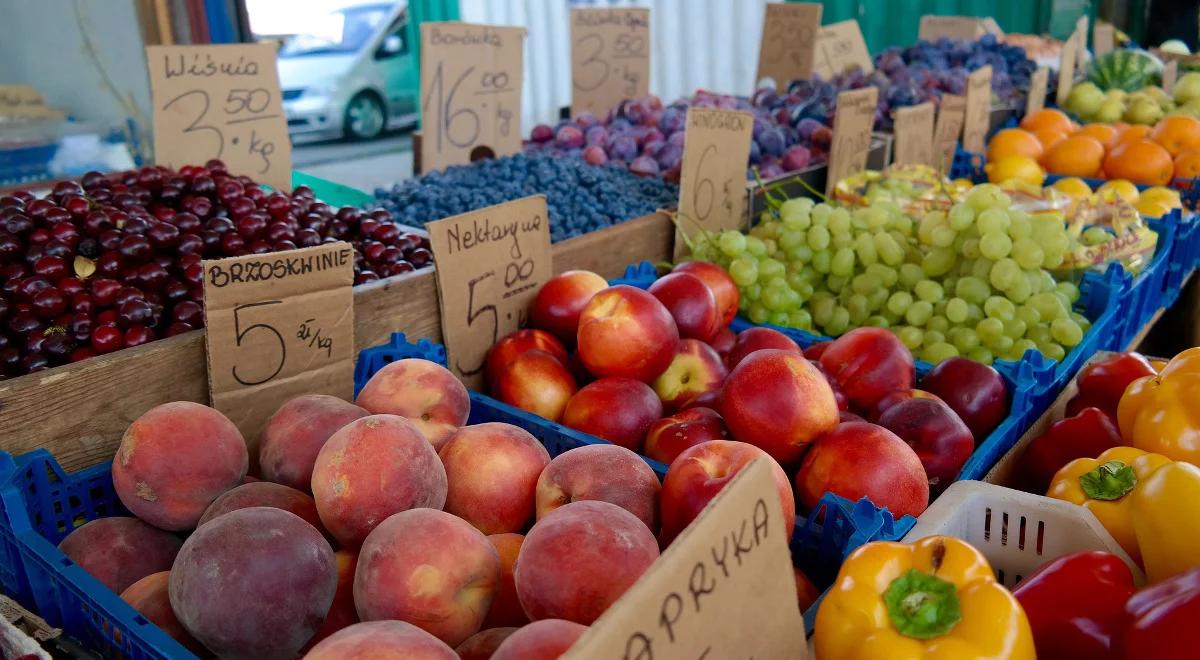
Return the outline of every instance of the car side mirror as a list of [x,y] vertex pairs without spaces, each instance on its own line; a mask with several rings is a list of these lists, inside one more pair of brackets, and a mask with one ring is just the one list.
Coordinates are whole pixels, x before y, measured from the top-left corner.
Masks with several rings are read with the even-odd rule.
[[404,38],[397,34],[393,34],[386,37],[376,52],[376,58],[380,59],[394,56],[403,52],[404,48]]

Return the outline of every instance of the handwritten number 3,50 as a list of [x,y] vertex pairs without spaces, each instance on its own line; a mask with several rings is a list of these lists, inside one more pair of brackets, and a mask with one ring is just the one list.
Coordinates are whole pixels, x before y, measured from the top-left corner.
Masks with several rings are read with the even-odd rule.
[[[254,380],[246,379],[239,375],[236,364],[232,369],[232,374],[235,380],[242,385],[251,386],[268,382],[278,375],[284,366],[286,355],[286,347],[283,337],[273,326],[263,323],[255,323],[243,329],[241,325],[241,319],[239,315],[243,310],[249,310],[253,308],[271,305],[279,304],[283,301],[275,300],[256,303],[238,305],[233,309],[235,328],[235,339],[237,347],[241,347],[250,334],[257,330],[268,331],[272,333],[278,342],[279,346],[278,355],[278,363],[273,372],[264,378]],[[260,356],[263,354],[255,351],[256,355]]]
[[211,131],[215,136],[217,146],[215,158],[222,158],[224,143],[224,136],[221,130],[210,125],[200,123],[205,117],[210,107],[210,99],[208,93],[202,90],[193,90],[180,95],[169,101],[163,107],[164,111],[183,99],[193,95],[199,95],[202,100],[202,106],[200,112],[182,132],[189,133],[200,131]]

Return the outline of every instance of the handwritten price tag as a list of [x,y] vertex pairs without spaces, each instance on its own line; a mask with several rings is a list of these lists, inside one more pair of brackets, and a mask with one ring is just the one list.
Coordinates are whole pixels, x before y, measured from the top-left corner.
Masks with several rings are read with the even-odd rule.
[[977,153],[983,153],[985,149],[985,140],[989,126],[991,102],[991,90],[992,69],[989,64],[969,74],[967,81],[966,110],[963,128],[963,145],[965,150]]
[[354,256],[352,247],[344,241],[281,253],[244,256],[203,262],[206,334],[210,389],[213,405],[235,422],[250,445],[250,456],[257,456],[256,442],[262,426],[286,399],[305,393],[329,394],[349,400],[353,396],[354,330],[352,285]]
[[1049,69],[1045,67],[1039,67],[1032,75],[1026,105],[1026,115],[1036,112],[1044,108],[1048,85]]
[[825,195],[830,196],[836,184],[843,178],[859,172],[865,168],[869,152],[877,102],[878,88],[871,86],[856,90],[841,92],[838,96],[833,128],[833,141],[830,153]]
[[823,5],[812,3],[767,3],[765,9],[756,80],[760,82],[765,78],[772,78],[777,91],[783,91],[791,80],[810,78],[813,70]]
[[897,164],[920,164],[936,167],[936,162],[934,157],[933,140],[935,114],[933,104],[927,102],[917,105],[893,110],[895,146],[893,162]]
[[282,190],[291,189],[291,145],[282,106],[275,48],[268,44],[238,44],[232,45],[174,46],[148,46],[146,50],[154,108],[154,149],[157,163],[175,168],[190,164],[201,164],[210,159],[222,159],[232,173],[248,176]]
[[466,164],[480,158],[515,154],[522,147],[520,126],[524,28],[491,26],[452,22],[426,22],[421,24],[421,115],[422,137],[421,168],[425,173],[452,165]]
[[782,510],[770,471],[770,460],[757,459],[734,477],[699,516],[623,596],[608,609],[562,657],[566,659],[650,660],[657,658],[731,659],[736,658],[784,658],[802,660],[808,656],[803,623],[798,605]]
[[1097,22],[1093,29],[1093,50],[1096,57],[1102,56],[1112,51],[1114,47],[1114,25],[1107,23],[1101,23]]
[[745,217],[746,167],[749,157],[753,117],[745,112],[693,107],[688,110],[684,149],[682,160],[678,210],[681,220],[675,243],[677,257],[687,248],[680,232],[690,236],[700,230],[715,231],[740,228]]
[[987,33],[983,21],[978,18],[961,16],[942,16],[926,15],[921,18],[919,26],[919,40],[934,41],[943,37],[953,40],[960,40],[973,41]]
[[649,92],[650,60],[650,9],[626,8],[576,8],[571,10],[572,78],[572,116],[587,112],[602,118],[621,100],[646,96]]
[[814,70],[826,80],[852,66],[858,66],[866,73],[874,72],[873,61],[868,51],[858,22],[854,18],[822,27],[819,33]]
[[941,99],[935,130],[935,156],[938,160],[937,169],[943,172],[948,172],[952,164],[956,146],[963,127],[966,109],[966,96],[946,94]]
[[544,195],[535,195],[426,224],[435,258],[443,336],[451,370],[470,388],[478,390],[484,381],[484,362],[488,349],[499,339],[523,326],[531,304],[538,290],[553,274],[546,202]]

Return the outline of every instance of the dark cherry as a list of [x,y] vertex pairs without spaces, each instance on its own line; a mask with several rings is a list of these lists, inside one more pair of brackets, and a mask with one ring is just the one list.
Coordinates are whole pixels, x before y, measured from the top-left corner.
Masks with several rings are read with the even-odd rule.
[[139,172],[138,181],[138,185],[149,190],[155,190],[161,187],[162,183],[162,174],[158,169],[148,167],[143,169]]
[[73,276],[68,276],[58,280],[56,284],[57,288],[67,297],[71,297],[85,291],[85,287],[82,280]]
[[373,238],[372,234],[377,228],[381,226],[379,222],[373,219],[368,218],[362,220],[359,225],[359,234],[365,238]]
[[142,290],[134,286],[123,286],[116,295],[113,302],[113,306],[118,309],[124,306],[127,302],[135,300],[144,300],[145,296]]
[[122,231],[128,235],[143,235],[147,233],[151,226],[151,222],[146,218],[139,216],[132,216],[123,224]]
[[91,357],[94,357],[98,354],[89,346],[80,346],[70,353],[69,362],[73,363],[78,362]]
[[390,244],[396,240],[400,233],[400,229],[397,225],[389,223],[379,224],[370,235],[373,239],[381,242]]
[[208,230],[223,234],[235,230],[235,226],[233,222],[227,218],[213,218],[205,223],[205,228]]
[[257,238],[267,229],[267,223],[256,215],[247,215],[238,220],[236,224],[238,233],[247,240]]
[[369,212],[368,216],[382,223],[387,223],[394,222],[391,213],[384,209],[380,208],[376,208]]
[[201,325],[203,321],[203,308],[199,303],[189,300],[177,304],[174,309],[172,315],[174,321],[187,323],[195,327]]
[[368,241],[362,249],[362,253],[365,259],[373,263],[379,261],[386,247],[384,244],[374,241]]
[[96,310],[96,305],[92,296],[84,291],[73,295],[71,299],[71,303],[70,308],[74,311],[81,314],[91,314]]
[[123,269],[123,261],[119,252],[104,252],[95,262],[97,273],[106,277],[116,277],[120,275]]
[[275,221],[269,224],[266,230],[266,236],[267,240],[274,243],[283,240],[292,240],[295,236],[293,230],[287,223]]
[[33,273],[43,276],[55,283],[66,274],[66,262],[61,256],[42,256],[33,265]]
[[24,337],[41,327],[41,322],[33,312],[21,311],[12,315],[8,322],[8,329],[15,335],[19,337]]
[[114,251],[119,248],[124,237],[120,230],[112,229],[102,231],[98,239],[99,248],[103,251]]
[[69,246],[76,246],[80,238],[80,234],[78,228],[70,222],[61,222],[51,226],[51,234],[53,239],[61,242]]
[[82,176],[80,182],[85,190],[104,186],[107,182],[105,175],[103,173],[96,171],[89,171]]
[[48,335],[42,343],[41,351],[53,364],[61,364],[67,362],[71,353],[77,346],[76,340],[73,336],[69,336],[65,331],[59,331]]
[[190,187],[193,193],[200,195],[210,195],[214,193],[216,189],[216,184],[212,177],[205,174],[193,177]]
[[355,277],[355,284],[359,284],[376,281],[380,279],[379,275],[370,270],[361,270]]
[[44,244],[52,238],[49,229],[40,227],[35,229],[29,233],[28,240],[31,244],[36,245]]
[[58,200],[70,195],[84,195],[84,190],[80,183],[73,181],[59,181],[52,189],[51,195]]
[[222,252],[227,256],[235,256],[245,249],[246,242],[241,235],[232,231],[221,236],[220,243]]
[[32,299],[31,303],[34,313],[44,319],[50,319],[55,317],[64,312],[66,308],[66,301],[62,294],[58,289],[51,287],[38,292]]
[[180,229],[174,225],[166,222],[158,222],[150,227],[146,234],[153,246],[161,250],[173,247],[178,243],[180,236]]
[[143,299],[135,299],[127,301],[119,307],[117,320],[118,326],[127,329],[135,326],[148,324],[152,322],[154,315],[153,305]]
[[4,196],[0,196],[0,208],[14,208],[23,210],[25,206],[25,202],[21,198],[11,195],[6,195]]
[[318,233],[312,229],[299,229],[295,234],[295,241],[298,246],[303,247],[312,247],[320,244],[321,237]]
[[400,249],[390,245],[384,248],[378,259],[378,263],[389,264],[397,262],[403,257],[403,255]]
[[52,287],[52,285],[48,278],[38,275],[32,275],[22,279],[20,285],[18,292],[18,297],[23,301],[28,302],[32,301],[33,297],[40,292]]
[[49,360],[43,355],[39,353],[29,353],[20,360],[19,368],[22,373],[32,373],[44,370],[51,366]]
[[433,255],[428,249],[422,248],[417,248],[408,253],[408,260],[417,268],[421,268],[429,264],[432,260]]
[[227,179],[217,185],[216,191],[218,199],[224,203],[228,203],[231,200],[243,196],[245,190],[241,183],[235,180]]
[[138,279],[144,289],[158,291],[164,286],[169,276],[167,269],[157,263],[152,262],[142,265],[138,270]]
[[89,315],[81,313],[76,313],[72,318],[69,327],[72,336],[78,341],[84,342],[89,340],[94,326],[94,319]]
[[202,219],[209,217],[213,209],[213,202],[207,198],[197,195],[188,195],[181,198],[180,205],[183,210],[193,214]]
[[32,218],[43,218],[50,209],[55,207],[55,203],[47,199],[36,199],[26,204],[25,213]]
[[58,223],[69,223],[73,215],[64,208],[56,206],[47,210],[43,218],[46,224],[52,226]]
[[9,217],[5,222],[4,228],[11,234],[18,236],[22,236],[26,235],[34,229],[35,225],[31,217],[24,214],[16,214]]
[[298,247],[292,240],[283,240],[281,241],[275,242],[271,248],[271,251],[278,252],[283,252],[297,249]]
[[9,375],[18,375],[23,372],[20,371],[22,357],[21,352],[15,347],[0,349],[0,370]]
[[326,236],[339,240],[347,237],[349,233],[349,227],[344,223],[335,221],[327,224]]
[[222,234],[209,230],[203,230],[200,235],[204,245],[203,253],[216,256],[220,251]]
[[178,228],[181,233],[195,233],[203,227],[203,224],[197,216],[191,213],[183,212],[175,215],[173,224]]
[[124,342],[123,333],[114,325],[97,325],[93,330],[90,341],[91,345],[96,352],[102,354],[111,352],[121,348]]
[[162,290],[162,294],[165,299],[173,304],[187,299],[190,286],[181,281],[172,279],[166,282]]
[[281,219],[287,216],[290,210],[290,199],[284,194],[276,192],[267,197],[265,206],[269,214],[276,219]]
[[153,330],[143,325],[136,325],[126,329],[124,336],[124,346],[129,347],[138,346],[152,341],[156,338]]
[[166,328],[165,335],[167,338],[188,332],[194,329],[193,325],[183,322],[173,322]]
[[204,164],[204,169],[213,174],[227,175],[228,171],[225,163],[218,159],[210,159]]
[[16,258],[21,253],[23,246],[19,239],[6,231],[0,232],[0,262],[7,261]]
[[241,218],[255,211],[258,207],[253,200],[243,196],[231,199],[225,204],[230,217],[236,220]]
[[92,298],[96,305],[101,308],[105,308],[113,305],[118,294],[123,288],[120,282],[112,279],[104,278],[96,278],[91,280],[90,289]]
[[254,254],[265,254],[271,252],[272,248],[271,244],[261,239],[257,239],[250,244],[249,251]]
[[68,258],[74,253],[70,246],[63,242],[55,239],[51,239],[44,244],[42,248],[42,254],[46,256],[53,256],[63,258]]
[[116,325],[117,319],[117,311],[114,309],[109,309],[103,311],[96,315],[96,325]]
[[122,239],[121,243],[118,249],[123,257],[136,262],[144,261],[150,258],[153,254],[153,250],[149,240],[142,236],[130,235]]
[[80,240],[76,248],[78,254],[85,257],[92,259],[96,258],[100,253],[100,246],[97,240],[89,237]]
[[180,235],[176,250],[180,255],[197,254],[201,254],[205,247],[204,241],[200,236],[190,233]]
[[188,266],[183,269],[183,277],[185,282],[194,286],[202,283],[203,279],[203,270],[201,264],[194,264]]

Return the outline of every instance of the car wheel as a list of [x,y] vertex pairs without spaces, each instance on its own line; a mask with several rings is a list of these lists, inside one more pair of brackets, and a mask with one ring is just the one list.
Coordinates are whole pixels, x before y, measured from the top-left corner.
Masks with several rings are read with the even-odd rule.
[[383,107],[375,95],[368,92],[361,92],[352,98],[346,108],[344,120],[344,131],[347,138],[357,140],[370,140],[379,136],[385,125],[385,116]]

